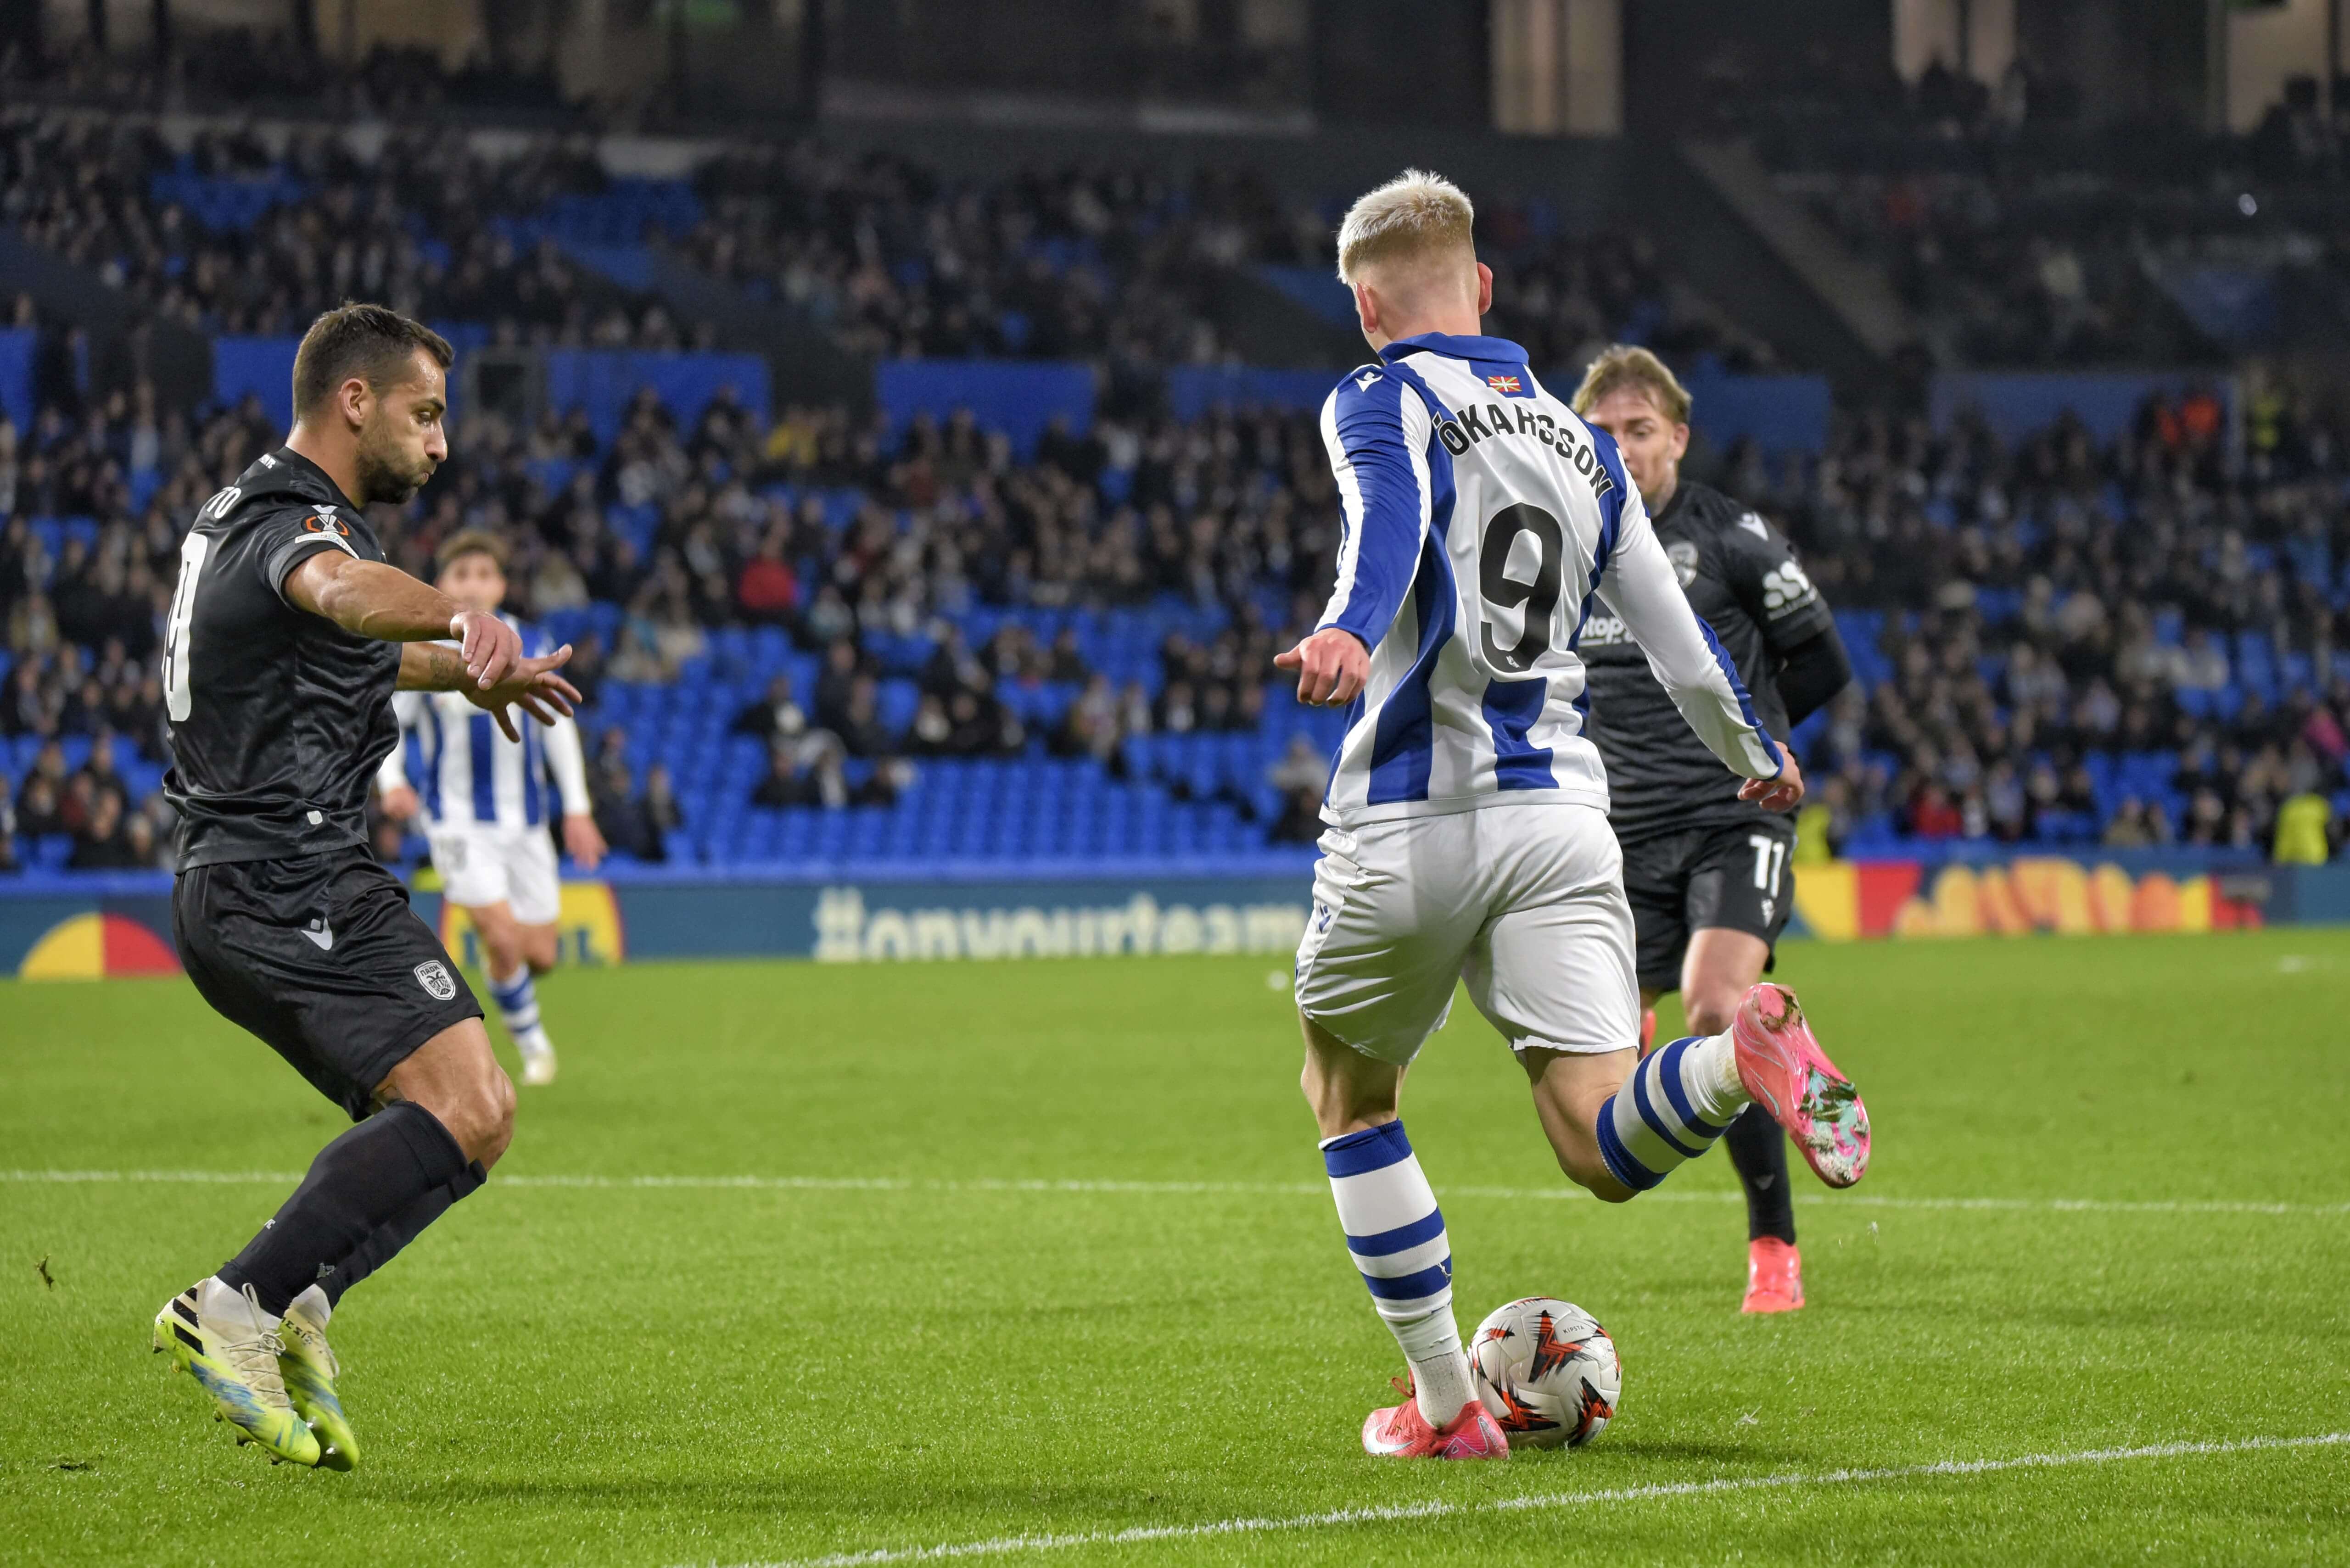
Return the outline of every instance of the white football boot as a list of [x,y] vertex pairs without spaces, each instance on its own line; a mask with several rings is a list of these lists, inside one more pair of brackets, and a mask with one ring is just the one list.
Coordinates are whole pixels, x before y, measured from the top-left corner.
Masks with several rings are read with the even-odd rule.
[[214,1401],[216,1420],[232,1421],[240,1430],[239,1444],[256,1442],[278,1459],[316,1466],[322,1455],[318,1439],[291,1405],[278,1361],[285,1349],[279,1320],[264,1312],[249,1284],[243,1292],[234,1291],[215,1276],[205,1279],[172,1299],[154,1317],[154,1350],[171,1355],[176,1368],[188,1372]]
[[515,1043],[522,1060],[522,1081],[525,1085],[538,1086],[553,1083],[556,1078],[557,1062],[556,1053],[543,1027],[530,1029],[516,1038]]

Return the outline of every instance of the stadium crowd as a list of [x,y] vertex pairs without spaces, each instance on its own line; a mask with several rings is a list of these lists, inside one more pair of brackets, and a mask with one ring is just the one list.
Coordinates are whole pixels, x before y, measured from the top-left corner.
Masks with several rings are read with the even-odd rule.
[[2350,274],[2350,94],[2326,113],[2314,78],[2301,78],[2248,136],[2213,137],[2175,123],[2084,127],[2069,84],[2042,79],[2019,60],[1996,86],[1978,83],[1937,63],[1914,82],[1822,83],[1811,92],[1723,94],[1717,130],[1746,140],[1787,195],[1810,208],[1857,253],[1882,266],[1917,315],[1929,349],[1940,363],[2067,366],[2214,362],[2220,348],[2279,347],[2293,314],[2274,296],[2310,293],[2338,330]]
[[[682,247],[702,269],[757,297],[788,302],[806,313],[853,351],[873,356],[1080,358],[1154,365],[1223,362],[1235,355],[1218,329],[1211,295],[1221,275],[1236,269],[1268,267],[1301,274],[1325,290],[1337,206],[1285,200],[1253,171],[1206,165],[1184,180],[1138,168],[1068,168],[958,182],[909,158],[876,151],[854,152],[806,140],[785,147],[731,152],[702,166],[696,182],[704,214]],[[1545,203],[1487,201],[1481,211],[1481,247],[1495,265],[1508,327],[1548,362],[1574,362],[1574,351],[1630,334],[1682,357],[1711,352],[1740,369],[1768,362],[1768,347],[1730,327],[1669,278],[1652,245],[1635,234],[1566,235]]]
[[[204,130],[177,151],[151,128],[22,109],[0,115],[0,222],[172,320],[211,333],[287,337],[343,297],[372,297],[435,323],[473,325],[497,341],[566,347],[706,348],[708,328],[678,323],[662,305],[582,263],[572,242],[633,245],[655,237],[748,298],[786,304],[862,357],[1085,358],[1141,368],[1235,360],[1218,322],[1217,292],[1232,271],[1269,267],[1300,275],[1325,292],[1334,207],[1284,201],[1253,172],[1208,167],[1183,180],[1131,167],[1073,167],[957,182],[911,158],[806,140],[717,155],[685,182],[612,181],[582,137],[525,137],[488,159],[460,131],[393,130],[365,158],[346,137],[313,130],[267,140],[250,130]],[[1710,353],[1734,369],[1767,368],[1772,353],[1674,281],[1648,241],[1629,233],[1568,235],[1544,202],[1488,202],[1481,240],[1499,272],[1505,325],[1547,362],[1570,362],[1596,345],[1630,336],[1681,359]]]
[[1905,837],[2275,847],[2288,801],[2333,798],[2336,846],[2350,740],[2350,583],[2342,432],[2254,379],[2249,383],[2249,452],[2230,462],[2219,400],[2208,390],[2149,401],[2136,428],[2102,450],[2069,419],[2008,450],[1975,420],[1936,436],[1918,422],[1871,418],[1846,427],[1827,455],[1788,486],[1751,465],[1730,481],[1783,519],[1830,601],[1868,613],[1861,672],[1815,740],[1834,844]]
[[[432,547],[459,526],[489,525],[513,540],[516,607],[575,627],[601,817],[617,846],[658,858],[697,784],[631,757],[626,726],[598,722],[597,693],[696,679],[728,628],[768,628],[805,653],[812,680],[776,675],[730,722],[769,751],[750,803],[763,809],[886,804],[934,760],[1058,754],[1128,774],[1139,735],[1255,732],[1297,711],[1270,674],[1270,656],[1316,613],[1338,540],[1335,492],[1310,416],[1222,410],[1187,426],[1162,418],[1049,431],[1026,462],[965,416],[891,431],[837,409],[786,408],[768,424],[723,396],[684,421],[644,393],[607,443],[577,412],[515,429],[489,415],[463,421],[443,472],[409,510],[380,520],[393,561],[429,575]],[[2350,741],[2350,533],[2343,432],[2255,384],[2240,458],[2210,393],[2149,404],[2137,430],[2102,449],[2069,421],[2007,449],[1973,421],[1942,431],[1884,416],[1845,422],[1824,455],[1773,465],[1749,448],[1731,452],[1720,479],[1782,522],[1842,615],[1862,680],[1805,733],[1826,841],[1856,851],[1935,839],[2274,846],[2287,800],[2339,794]],[[47,835],[68,835],[75,866],[157,861],[171,835],[153,782],[164,762],[153,649],[174,576],[179,529],[208,493],[280,438],[252,401],[190,424],[133,397],[0,431],[0,728],[19,763],[1,857]],[[1098,669],[1070,629],[1048,639],[1001,615],[974,640],[962,629],[986,610],[1094,609],[1139,618],[1172,605],[1192,617],[1141,665]],[[1233,803],[1268,838],[1310,839],[1323,760],[1302,743]]]
[[168,318],[210,333],[296,337],[320,311],[352,296],[369,296],[432,321],[481,323],[503,340],[560,346],[684,348],[688,336],[658,303],[578,265],[551,235],[521,223],[563,197],[593,196],[606,182],[593,154],[572,140],[536,138],[510,158],[484,160],[459,132],[393,131],[374,158],[362,161],[340,135],[298,131],[275,149],[250,131],[203,131],[177,153],[150,127],[21,110],[0,115],[0,223]]

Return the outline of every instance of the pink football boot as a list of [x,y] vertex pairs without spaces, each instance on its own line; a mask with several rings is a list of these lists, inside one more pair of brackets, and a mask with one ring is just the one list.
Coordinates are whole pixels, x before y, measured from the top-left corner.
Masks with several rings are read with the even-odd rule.
[[1361,1433],[1365,1452],[1376,1457],[1472,1459],[1508,1459],[1507,1438],[1480,1400],[1471,1398],[1442,1430],[1433,1428],[1419,1410],[1409,1383],[1397,1378],[1394,1385],[1405,1397],[1399,1406],[1376,1409],[1367,1418]]
[[1792,992],[1766,981],[1752,987],[1741,1005],[1732,1024],[1736,1065],[1742,1081],[1755,1102],[1782,1125],[1815,1174],[1830,1188],[1850,1188],[1865,1174],[1870,1156],[1870,1131],[1866,1107],[1853,1085],[1820,1049]]
[[1800,1253],[1795,1245],[1773,1237],[1762,1237],[1750,1242],[1750,1281],[1741,1309],[1744,1314],[1773,1314],[1799,1310],[1804,1305]]

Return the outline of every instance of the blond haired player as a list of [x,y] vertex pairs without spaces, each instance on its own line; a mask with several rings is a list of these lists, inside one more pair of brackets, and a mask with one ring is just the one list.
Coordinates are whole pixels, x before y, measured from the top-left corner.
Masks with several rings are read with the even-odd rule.
[[[607,849],[589,812],[583,751],[575,720],[564,716],[549,728],[523,728],[517,741],[474,719],[465,705],[420,691],[400,695],[395,710],[403,732],[418,738],[423,765],[421,793],[406,776],[404,743],[391,748],[376,776],[384,807],[396,819],[421,815],[446,898],[467,911],[479,936],[492,994],[520,1054],[525,1085],[551,1084],[558,1064],[535,995],[535,977],[555,967],[561,892],[556,856],[546,827],[556,802],[548,778],[560,789],[565,848],[584,869],[594,870]],[[507,592],[505,546],[494,535],[469,528],[450,536],[437,552],[437,588],[474,611],[497,615],[516,631],[527,651],[537,649],[545,635],[499,612]]]
[[[1611,780],[1611,819],[1625,857],[1625,884],[1635,915],[1643,1007],[1679,989],[1690,1032],[1706,1034],[1728,1027],[1742,1000],[1767,971],[1793,906],[1794,821],[1742,800],[1710,753],[1672,719],[1671,702],[1617,617],[1594,615],[1577,647],[1586,667],[1592,736]],[[1679,472],[1689,441],[1690,393],[1648,348],[1617,346],[1595,359],[1572,401],[1576,413],[1611,435],[1688,597],[1731,659],[1766,725],[1785,734],[1844,688],[1852,672],[1830,610],[1783,539],[1753,511]],[[1750,1237],[1745,1313],[1791,1312],[1804,1303],[1783,1137],[1770,1117],[1751,1106],[1731,1125],[1724,1142],[1747,1199]],[[1644,1044],[1655,1030],[1653,1011],[1644,1016]]]
[[[1595,604],[1621,618],[1679,712],[1753,803],[1784,812],[1802,799],[1801,772],[1762,725],[1735,670],[1690,607],[1613,441],[1539,386],[1517,344],[1479,335],[1492,275],[1474,256],[1471,202],[1447,181],[1413,170],[1357,202],[1338,233],[1338,264],[1377,358],[1343,378],[1324,405],[1321,426],[1341,499],[1344,528],[1334,591],[1315,630],[1276,661],[1297,673],[1301,701],[1347,707],[1349,721],[1326,794],[1313,909],[1297,957],[1295,990],[1306,1045],[1303,1078],[1349,1253],[1411,1368],[1410,1397],[1366,1418],[1361,1441],[1374,1455],[1504,1458],[1506,1436],[1478,1397],[1451,1312],[1451,1262],[1441,1214],[1398,1117],[1401,1079],[1462,981],[1526,1071],[1539,1121],[1565,1173],[1603,1199],[1627,1201],[1707,1147],[1750,1102],[1765,1105],[1832,1187],[1857,1181],[1869,1156],[1866,1115],[1851,1084],[1821,1052],[1790,993],[1757,985],[1726,1030],[1641,1055],[1633,930],[1600,756],[1583,733],[1584,670],[1575,641]],[[1505,1404],[1503,1423],[1532,1418]]]

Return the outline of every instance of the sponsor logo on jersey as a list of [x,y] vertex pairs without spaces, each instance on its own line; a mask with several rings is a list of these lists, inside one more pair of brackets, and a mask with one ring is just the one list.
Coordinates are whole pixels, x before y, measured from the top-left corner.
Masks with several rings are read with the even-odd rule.
[[421,987],[436,1001],[446,1002],[452,1000],[456,993],[455,981],[444,963],[438,960],[429,960],[415,966],[411,972]]
[[1521,378],[1513,374],[1492,374],[1486,377],[1487,385],[1493,389],[1510,395],[1519,394],[1523,389]]
[[1381,379],[1380,373],[1374,370],[1367,371],[1354,379],[1359,390],[1366,390]]
[[1757,513],[1749,511],[1739,519],[1737,525],[1761,537],[1767,539],[1769,535],[1767,525]]
[[1791,560],[1779,565],[1762,579],[1765,614],[1773,619],[1814,601],[1818,597],[1817,590],[1799,566]]
[[321,950],[331,950],[334,936],[329,923],[323,918],[314,918],[303,930],[302,934]]
[[1622,644],[1630,641],[1628,631],[1624,622],[1616,615],[1596,611],[1584,623],[1575,641],[1576,649]]
[[1686,590],[1692,586],[1698,575],[1700,556],[1696,544],[1680,539],[1667,545],[1666,552],[1673,566],[1681,587]]

